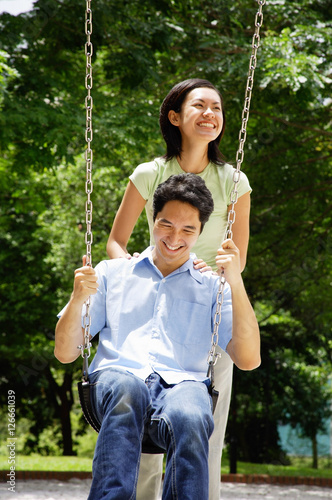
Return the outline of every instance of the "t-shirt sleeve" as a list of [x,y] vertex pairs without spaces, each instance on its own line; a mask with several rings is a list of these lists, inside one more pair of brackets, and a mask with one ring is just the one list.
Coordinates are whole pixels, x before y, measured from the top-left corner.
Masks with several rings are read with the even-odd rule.
[[[228,204],[229,204],[232,192],[234,188],[234,174],[236,171],[236,169],[230,165],[227,165],[226,186],[226,191],[228,199]],[[241,196],[248,192],[251,193],[252,191],[247,175],[241,170],[239,181],[237,185],[238,196]]]
[[252,189],[250,185],[249,180],[245,173],[241,171],[240,175],[240,179],[237,188],[240,197],[241,196],[247,192],[251,193],[252,191]]
[[156,185],[156,178],[158,173],[157,171],[157,167],[154,161],[138,165],[134,171],[129,177],[129,178],[133,183],[136,188],[144,199],[148,200],[154,192]]

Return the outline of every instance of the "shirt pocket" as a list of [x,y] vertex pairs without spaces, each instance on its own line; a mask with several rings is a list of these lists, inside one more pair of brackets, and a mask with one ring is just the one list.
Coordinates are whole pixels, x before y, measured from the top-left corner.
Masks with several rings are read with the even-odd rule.
[[189,302],[181,299],[173,302],[169,315],[167,325],[167,334],[170,339],[180,345],[194,346],[203,345],[208,345],[211,334],[211,315],[210,308],[204,304],[193,302]]

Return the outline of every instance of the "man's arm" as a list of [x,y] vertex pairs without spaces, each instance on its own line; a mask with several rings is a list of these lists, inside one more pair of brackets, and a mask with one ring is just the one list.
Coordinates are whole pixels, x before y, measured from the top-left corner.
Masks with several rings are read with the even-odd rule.
[[218,254],[216,260],[217,265],[224,273],[225,278],[231,287],[232,295],[232,312],[233,319],[232,338],[227,347],[227,352],[238,368],[245,370],[251,370],[258,367],[261,363],[260,350],[260,336],[258,323],[253,309],[248,298],[241,275],[240,252],[232,240],[229,239],[223,242],[222,247],[218,250]]
[[73,291],[67,307],[56,325],[55,336],[55,348],[54,353],[56,358],[63,363],[69,363],[77,359],[80,353],[78,345],[82,344],[83,335],[82,322],[82,306],[89,296],[95,294],[98,288],[97,277],[94,269],[89,266],[85,266],[86,259],[84,256],[83,261],[83,267],[75,270],[74,285]]

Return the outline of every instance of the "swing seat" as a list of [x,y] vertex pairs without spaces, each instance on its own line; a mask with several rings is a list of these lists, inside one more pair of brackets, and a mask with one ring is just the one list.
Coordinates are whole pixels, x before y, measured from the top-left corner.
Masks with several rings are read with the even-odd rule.
[[86,381],[83,380],[77,384],[80,403],[84,418],[91,427],[98,433],[99,433],[101,425],[100,426],[99,420],[95,417],[91,403],[90,396],[90,384],[88,380]]
[[[80,403],[84,418],[91,427],[98,433],[99,433],[101,425],[94,413],[90,397],[90,384],[89,380],[82,380],[77,384]],[[151,454],[164,454],[166,450],[156,445],[151,439],[147,432],[144,432],[142,443],[142,453]],[[218,398],[219,392],[215,390],[211,382],[208,390],[212,398],[213,409],[213,413],[214,413]]]
[[[93,410],[90,397],[90,384],[88,380],[86,381],[83,380],[77,384],[79,397],[80,402],[84,418],[91,427],[98,433],[99,433],[101,425],[99,421],[96,417]],[[153,454],[163,454],[167,451],[155,445],[147,433],[144,433],[142,443],[142,453]]]

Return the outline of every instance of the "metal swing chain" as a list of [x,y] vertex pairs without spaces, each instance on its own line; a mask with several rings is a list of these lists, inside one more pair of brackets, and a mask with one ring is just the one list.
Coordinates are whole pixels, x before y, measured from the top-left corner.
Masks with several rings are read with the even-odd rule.
[[[246,140],[247,130],[246,130],[249,117],[249,113],[254,79],[254,73],[257,63],[257,52],[260,42],[260,29],[263,23],[263,14],[262,9],[267,0],[257,0],[259,7],[255,17],[255,29],[252,40],[252,51],[250,59],[247,80],[240,132],[239,133],[239,145],[236,156],[236,169],[233,175],[233,180],[234,186],[232,191],[230,200],[231,208],[228,213],[228,219],[224,239],[232,239],[233,235],[232,230],[232,225],[235,221],[235,205],[238,199],[238,193],[237,188],[241,172],[241,167],[244,157],[244,145]],[[225,277],[221,274],[216,303],[216,310],[214,318],[214,327],[211,342],[211,348],[208,357],[208,376],[221,354],[216,352],[216,348],[218,344],[219,336],[219,327],[221,319],[221,310],[223,302],[225,282],[226,283]]]
[[[91,143],[93,139],[92,117],[93,101],[91,94],[91,90],[93,85],[92,72],[92,65],[91,60],[93,53],[93,46],[90,39],[92,32],[92,19],[91,0],[86,0],[85,27],[86,40],[85,47],[86,65],[85,86],[87,93],[85,99],[86,121],[85,139],[87,147],[85,151],[86,173],[85,191],[87,195],[87,200],[85,205],[86,225],[85,241],[86,245],[86,265],[92,266],[91,246],[93,241],[93,236],[91,228],[92,220],[92,214],[93,208],[90,196],[93,190],[92,174],[93,156],[93,152],[91,148]],[[83,340],[83,344],[79,346],[83,360],[83,378],[86,382],[88,373],[88,359],[90,356],[90,349],[92,344],[90,342],[90,326],[91,322],[90,313],[90,296],[85,302],[86,309],[83,321],[84,333]]]

